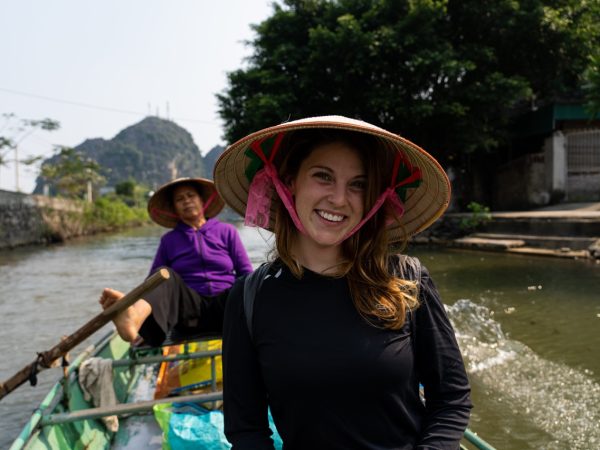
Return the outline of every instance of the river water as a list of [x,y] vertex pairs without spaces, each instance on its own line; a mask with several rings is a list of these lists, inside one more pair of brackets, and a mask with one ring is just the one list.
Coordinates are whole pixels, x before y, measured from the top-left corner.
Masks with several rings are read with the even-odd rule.
[[[408,250],[427,266],[441,293],[456,331],[472,383],[474,408],[470,428],[499,449],[587,449],[600,447],[600,265],[592,262],[415,247]],[[129,291],[145,278],[163,228],[149,227],[116,234],[73,240],[67,244],[0,252],[0,355],[0,380],[4,380],[35,359],[36,352],[47,350],[57,343],[61,335],[69,335],[101,311],[97,301],[102,287],[110,286],[123,291]],[[0,401],[0,448],[7,448],[59,375],[59,368],[40,372],[37,387],[24,385]],[[254,265],[261,263],[272,243],[268,233],[242,227],[240,232]],[[98,338],[102,331],[79,346],[79,350]]]

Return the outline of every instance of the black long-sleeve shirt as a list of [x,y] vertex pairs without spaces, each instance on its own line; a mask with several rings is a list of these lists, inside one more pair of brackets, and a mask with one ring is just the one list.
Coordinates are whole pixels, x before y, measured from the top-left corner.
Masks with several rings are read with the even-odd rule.
[[[386,330],[369,325],[358,313],[353,305],[346,279],[322,276],[306,269],[302,280],[297,279],[284,266],[281,271],[266,278],[255,300],[252,326],[253,336],[249,335],[243,308],[243,283],[238,281],[231,290],[226,307],[224,329],[224,388],[225,432],[234,449],[273,449],[267,419],[268,405],[286,450],[305,449],[456,449],[468,422],[471,405],[469,384],[455,336],[436,289],[426,270],[422,272],[420,288],[420,306],[415,313],[416,327],[411,327],[408,320],[401,330]],[[424,386],[426,406],[419,400],[419,381]],[[416,330],[416,341],[411,335],[411,328]]]

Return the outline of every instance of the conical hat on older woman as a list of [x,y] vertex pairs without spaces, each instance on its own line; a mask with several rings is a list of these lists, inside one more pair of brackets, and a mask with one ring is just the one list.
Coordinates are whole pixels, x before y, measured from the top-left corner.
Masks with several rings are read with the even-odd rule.
[[[216,163],[214,171],[215,186],[224,201],[235,211],[246,218],[247,224],[254,224],[272,231],[275,218],[275,210],[271,201],[264,202],[259,198],[265,195],[265,184],[271,183],[272,189],[266,190],[268,196],[278,195],[285,204],[293,219],[295,214],[294,207],[289,205],[292,200],[276,174],[277,169],[272,162],[274,154],[278,149],[267,152],[263,151],[262,144],[278,146],[285,134],[293,131],[312,129],[331,129],[352,131],[375,136],[394,155],[394,174],[387,190],[381,194],[377,209],[386,201],[400,214],[395,214],[396,220],[388,220],[389,241],[393,242],[408,238],[424,230],[439,218],[448,207],[451,189],[447,175],[435,158],[418,146],[407,139],[366,122],[341,116],[323,116],[296,120],[274,126],[252,133],[229,146]],[[265,209],[262,213],[265,218],[261,219],[260,207]],[[258,205],[254,204],[258,196]],[[295,220],[296,226],[302,226]]]
[[149,200],[147,207],[149,215],[154,222],[166,228],[174,228],[179,221],[179,217],[176,213],[173,201],[173,194],[176,187],[182,185],[190,185],[195,187],[199,194],[204,205],[204,215],[207,219],[216,216],[223,209],[224,205],[223,199],[219,196],[215,188],[213,181],[203,178],[189,178],[185,177],[172,180],[158,188]]

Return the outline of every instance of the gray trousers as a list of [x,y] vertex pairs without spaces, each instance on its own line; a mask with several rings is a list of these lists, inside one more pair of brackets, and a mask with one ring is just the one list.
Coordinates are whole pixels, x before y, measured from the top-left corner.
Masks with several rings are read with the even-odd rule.
[[152,313],[143,323],[139,333],[147,344],[151,346],[158,346],[164,343],[168,336],[172,340],[182,340],[187,338],[207,336],[220,336],[222,332],[225,303],[229,290],[213,297],[202,296],[193,289],[189,288],[177,273],[168,267],[160,267],[169,270],[170,277],[156,288],[143,297],[152,306]]

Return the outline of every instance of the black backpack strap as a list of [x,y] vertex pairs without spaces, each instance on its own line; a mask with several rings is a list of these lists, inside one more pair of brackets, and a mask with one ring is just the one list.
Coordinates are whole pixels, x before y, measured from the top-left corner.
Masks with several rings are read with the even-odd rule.
[[391,256],[390,265],[390,271],[396,276],[407,280],[416,281],[418,285],[421,279],[422,269],[420,261],[415,257],[400,254]]
[[244,309],[248,331],[252,340],[253,338],[252,323],[253,313],[253,309],[256,295],[271,267],[271,263],[263,263],[254,271],[246,276],[244,283],[243,297]]

